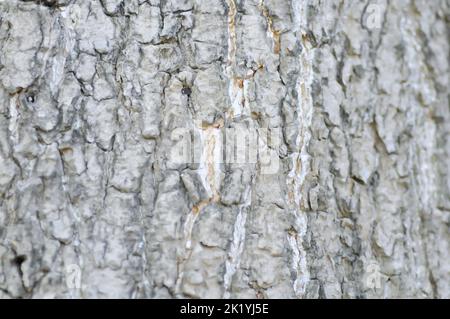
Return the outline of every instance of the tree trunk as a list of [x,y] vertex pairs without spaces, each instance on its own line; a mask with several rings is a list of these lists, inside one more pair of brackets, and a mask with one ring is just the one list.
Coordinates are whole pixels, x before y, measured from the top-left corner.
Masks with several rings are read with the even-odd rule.
[[0,0],[0,298],[192,298],[391,298],[396,297],[449,298],[450,126],[449,56],[450,4],[448,0],[355,1],[285,0],[41,0]]

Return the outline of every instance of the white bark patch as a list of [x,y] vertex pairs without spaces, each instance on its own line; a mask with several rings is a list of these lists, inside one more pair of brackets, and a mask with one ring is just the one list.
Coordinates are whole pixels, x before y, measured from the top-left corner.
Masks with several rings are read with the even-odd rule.
[[239,266],[242,253],[244,248],[245,238],[245,234],[246,230],[245,227],[247,215],[247,211],[251,205],[251,186],[245,190],[244,197],[244,203],[238,206],[238,214],[234,226],[232,243],[229,251],[227,260],[225,264],[224,285],[225,292],[224,297],[225,299],[229,299],[231,295],[232,278]]

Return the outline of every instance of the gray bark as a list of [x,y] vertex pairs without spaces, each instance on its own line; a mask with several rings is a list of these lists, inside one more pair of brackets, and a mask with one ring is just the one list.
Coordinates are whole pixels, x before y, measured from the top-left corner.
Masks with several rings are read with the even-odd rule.
[[[385,298],[449,298],[450,126],[449,56],[450,4],[448,0],[355,1],[283,0],[62,0],[28,1],[0,0],[0,298]],[[256,135],[277,165],[269,170],[259,155],[256,161],[220,163],[222,134],[233,127],[243,134]],[[178,140],[172,134],[180,129],[188,129],[197,159],[181,162],[173,158]],[[281,132],[279,140],[261,131]]]

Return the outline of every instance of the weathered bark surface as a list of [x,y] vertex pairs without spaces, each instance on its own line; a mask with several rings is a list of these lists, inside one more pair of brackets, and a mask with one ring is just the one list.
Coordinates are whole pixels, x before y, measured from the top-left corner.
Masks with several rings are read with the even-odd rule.
[[[449,37],[450,2],[446,0],[359,1],[279,0],[80,0],[26,1],[0,0],[0,298],[80,297],[161,298],[185,297],[284,298],[450,297],[449,242],[450,186]],[[245,164],[217,163],[220,133],[231,126],[250,133],[262,128],[282,131],[281,142],[265,140],[279,161],[279,171],[266,173],[261,162]],[[176,144],[171,135],[178,128],[187,128],[201,140],[199,163],[179,163],[170,156]]]

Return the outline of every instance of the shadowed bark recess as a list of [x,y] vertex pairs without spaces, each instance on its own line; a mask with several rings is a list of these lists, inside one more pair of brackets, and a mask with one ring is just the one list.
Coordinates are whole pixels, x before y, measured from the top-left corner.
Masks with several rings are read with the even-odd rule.
[[[450,298],[449,216],[450,206],[450,40],[450,0],[399,0],[207,0],[50,0],[34,1],[0,0],[0,298]],[[180,160],[180,144],[189,156]]]

